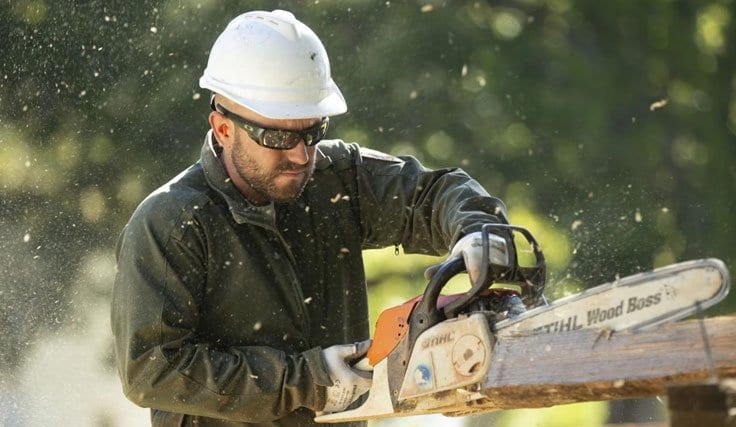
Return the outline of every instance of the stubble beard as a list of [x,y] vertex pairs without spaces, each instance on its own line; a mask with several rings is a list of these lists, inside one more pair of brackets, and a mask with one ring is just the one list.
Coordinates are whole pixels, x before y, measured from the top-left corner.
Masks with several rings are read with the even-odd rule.
[[[314,170],[314,163],[312,158],[306,166],[286,161],[279,163],[276,168],[270,171],[263,170],[244,147],[246,141],[236,141],[231,154],[231,160],[239,177],[257,194],[263,199],[278,202],[291,202],[299,198],[310,179]],[[285,185],[277,186],[276,179],[284,171],[305,171],[300,179],[289,179]]]

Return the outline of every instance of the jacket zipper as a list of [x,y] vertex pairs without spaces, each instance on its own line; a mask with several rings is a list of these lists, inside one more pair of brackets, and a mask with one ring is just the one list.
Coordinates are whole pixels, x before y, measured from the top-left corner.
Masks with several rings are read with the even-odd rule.
[[282,245],[282,247],[289,258],[289,270],[291,277],[291,282],[294,293],[298,297],[297,306],[299,307],[300,313],[305,320],[307,326],[306,331],[306,337],[309,345],[312,346],[311,328],[308,326],[311,324],[308,312],[305,307],[304,296],[300,286],[297,285],[301,283],[299,280],[294,267],[296,264],[295,258],[287,243],[281,234],[275,228],[271,228],[271,231],[277,235]]

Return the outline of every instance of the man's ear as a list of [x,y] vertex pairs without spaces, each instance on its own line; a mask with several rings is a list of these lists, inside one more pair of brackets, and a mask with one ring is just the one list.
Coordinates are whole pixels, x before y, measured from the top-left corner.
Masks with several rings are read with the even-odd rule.
[[214,111],[209,114],[209,122],[214,135],[217,141],[221,144],[228,144],[233,134],[233,130],[230,125],[229,120],[225,116],[218,112]]

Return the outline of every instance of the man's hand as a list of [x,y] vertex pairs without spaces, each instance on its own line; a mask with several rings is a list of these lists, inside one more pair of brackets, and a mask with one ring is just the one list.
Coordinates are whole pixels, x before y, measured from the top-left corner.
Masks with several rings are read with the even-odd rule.
[[343,411],[353,402],[370,389],[372,380],[371,373],[351,368],[350,364],[365,356],[371,343],[371,339],[353,344],[337,345],[326,348],[322,352],[326,367],[333,384],[326,389],[326,403],[323,411],[328,413]]
[[[482,255],[483,251],[482,242],[482,232],[478,231],[467,235],[461,238],[453,247],[448,259],[456,258],[462,256],[464,259],[466,269],[473,283],[480,275],[480,270],[483,262]],[[489,245],[489,259],[491,263],[504,266],[510,265],[507,243],[505,239],[495,234],[488,233]],[[432,265],[425,272],[425,278],[430,279],[439,267],[439,265]]]

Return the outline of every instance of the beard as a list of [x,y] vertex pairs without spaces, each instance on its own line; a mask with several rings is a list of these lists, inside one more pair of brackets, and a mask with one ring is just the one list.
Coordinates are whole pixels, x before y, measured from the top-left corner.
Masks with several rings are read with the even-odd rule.
[[[237,138],[231,153],[231,160],[239,177],[255,192],[264,199],[279,202],[291,202],[300,197],[314,170],[314,161],[313,156],[306,165],[299,165],[285,160],[270,170],[264,169],[248,151],[244,148],[247,142]],[[300,178],[286,178],[280,175],[287,171],[304,172]],[[278,181],[286,181],[281,183]]]

